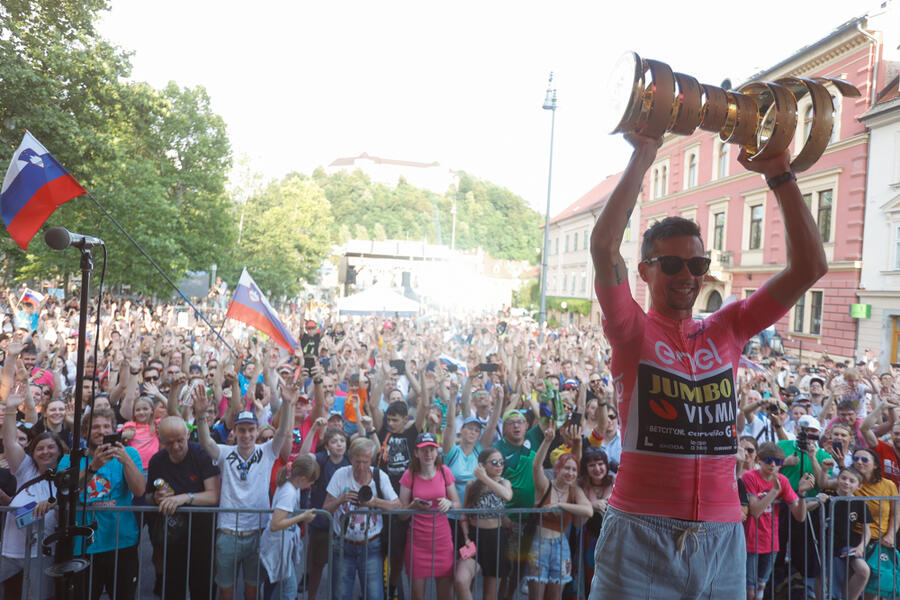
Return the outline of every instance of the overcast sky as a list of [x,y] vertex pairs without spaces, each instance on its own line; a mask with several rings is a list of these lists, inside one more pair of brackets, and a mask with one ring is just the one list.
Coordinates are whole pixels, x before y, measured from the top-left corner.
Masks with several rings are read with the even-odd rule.
[[340,157],[366,153],[383,157],[424,162],[438,161],[452,169],[463,170],[511,189],[542,214],[546,204],[551,115],[542,106],[549,72],[555,71],[559,102],[554,149],[551,214],[560,211],[608,175],[622,169],[629,151],[626,142],[602,129],[605,83],[614,62],[628,49],[718,86],[727,76],[736,84],[828,34],[837,26],[874,5],[867,0],[762,0],[741,4],[712,1],[549,2],[517,1],[348,1],[112,0],[112,11],[104,15],[100,29],[105,38],[133,52],[134,78],[162,88],[170,79],[183,86],[205,85],[211,97],[213,109],[225,119],[235,155],[249,155],[255,170],[272,179],[293,170],[307,173]]

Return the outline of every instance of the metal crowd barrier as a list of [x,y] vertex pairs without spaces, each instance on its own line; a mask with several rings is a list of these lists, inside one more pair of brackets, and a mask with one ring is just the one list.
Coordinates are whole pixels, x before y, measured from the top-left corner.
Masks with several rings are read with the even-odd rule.
[[[759,526],[759,520],[769,519],[769,528],[778,517],[779,549],[774,571],[766,587],[764,598],[815,598],[816,592],[826,599],[846,597],[846,589],[839,589],[833,557],[850,544],[848,539],[835,539],[834,519],[837,507],[844,503],[864,501],[879,502],[871,517],[880,522],[883,511],[900,507],[900,496],[894,497],[831,497],[823,507],[817,498],[806,498],[810,506],[805,523],[795,522],[787,506],[781,505],[755,519],[748,517],[748,532]],[[187,597],[182,589],[190,589],[190,574],[199,557],[211,565],[200,594],[191,594],[192,600],[212,599],[216,597],[214,554],[218,529],[225,528],[241,514],[256,514],[263,529],[272,510],[246,510],[203,507],[180,508],[174,516],[187,519],[187,538],[173,543],[169,541],[167,528],[155,557],[144,521],[151,514],[158,519],[164,519],[155,506],[93,507],[90,512],[116,512],[117,531],[122,513],[133,513],[139,524],[139,562],[136,598],[153,598],[146,578],[152,577],[154,559],[162,572],[162,597]],[[345,532],[348,520],[363,514],[382,518],[381,552],[376,557],[381,584],[377,592],[369,593],[364,580],[355,581],[354,588],[367,600],[384,597],[391,573],[391,556],[397,556],[407,540],[398,540],[389,520],[424,515],[431,520],[432,535],[420,539],[414,528],[410,529],[410,544],[434,557],[449,550],[438,546],[433,533],[440,514],[432,511],[398,510],[383,511],[360,508],[346,513],[336,522],[327,511],[316,510],[328,524],[327,548],[310,546],[311,529],[307,524],[303,537],[305,554],[297,572],[300,578],[306,571],[305,561],[309,552],[326,553],[329,573],[322,578],[317,598],[338,598],[334,585],[354,551],[339,532]],[[509,542],[509,557],[500,556],[499,547],[493,558],[496,571],[508,557],[510,569],[506,584],[518,590],[517,598],[526,597],[522,582],[528,575],[528,560],[547,558],[562,562],[564,552],[560,544],[558,556],[525,557],[531,548],[524,548],[521,533],[529,517],[537,518],[536,539],[548,514],[562,515],[560,508],[491,510],[461,509],[449,511],[454,574],[460,562],[454,518],[477,516],[502,519],[501,530]],[[575,520],[562,536],[571,553],[571,583],[563,588],[563,597],[581,600],[588,597],[593,566],[592,536]],[[26,558],[21,599],[36,599],[42,563]],[[42,519],[26,527],[26,557],[35,544],[40,548],[43,526]],[[267,576],[260,562],[256,568],[257,598],[268,599],[273,590],[265,583]],[[185,559],[183,580],[174,582],[170,572],[172,551]],[[194,521],[207,515],[219,521],[207,534],[197,537]],[[411,598],[412,575],[401,564],[399,582],[405,598]],[[885,561],[885,568],[897,569],[895,596],[900,596],[900,553],[893,562]],[[484,578],[479,569],[471,588],[473,598],[481,598]],[[426,588],[426,598],[436,598],[436,582],[431,577]],[[374,550],[374,544],[362,544],[361,548],[363,564],[370,558],[367,553]],[[470,526],[470,534],[478,548],[481,534],[477,527]],[[243,597],[243,579],[236,579],[235,598]],[[86,585],[90,586],[95,574],[93,564],[86,574]],[[354,597],[352,591],[341,590],[342,598]],[[876,569],[869,577],[882,577],[881,569]],[[864,519],[858,525],[868,527],[871,521]],[[1,514],[15,509],[0,506]],[[854,525],[848,522],[844,528],[847,532]],[[542,545],[531,542],[541,553]],[[896,552],[891,548],[888,557],[894,557]],[[108,596],[116,598],[115,588]],[[0,555],[4,541],[0,537]],[[498,594],[504,589],[498,585]]]

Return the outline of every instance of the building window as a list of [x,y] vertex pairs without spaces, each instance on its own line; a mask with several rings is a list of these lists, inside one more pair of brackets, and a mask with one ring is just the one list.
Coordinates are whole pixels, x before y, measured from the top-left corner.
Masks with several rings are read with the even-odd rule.
[[718,178],[722,178],[728,176],[728,145],[724,142],[718,142],[717,165],[717,172]]
[[819,335],[821,331],[823,292],[819,291],[815,291],[810,294],[811,298],[810,307],[810,333],[814,335]]
[[761,248],[761,244],[763,217],[763,205],[755,205],[750,208],[750,224],[749,249],[753,250]]
[[567,286],[567,274],[564,274],[562,282],[562,291],[565,291]]
[[581,292],[584,293],[587,291],[587,279],[586,275],[582,275],[581,284]]
[[559,237],[558,237],[556,238],[555,239],[555,248],[554,253],[557,254],[559,253]]
[[803,138],[800,142],[805,143],[809,136],[813,119],[814,112],[812,104],[810,103],[806,110],[802,121],[803,131]]
[[571,286],[571,291],[573,295],[576,291],[577,281],[577,276],[573,274],[573,276]]
[[824,293],[821,291],[809,291],[800,298],[794,306],[791,321],[793,331],[797,333],[803,333],[816,336],[821,335],[824,298]]
[[568,252],[569,250],[569,236],[568,233],[565,237],[565,245],[564,252]]
[[583,233],[583,249],[586,250],[588,249],[588,245],[589,233],[587,229],[585,229]]
[[650,178],[650,199],[656,199],[666,195],[668,192],[667,170],[668,162],[667,161],[659,163],[652,167]]
[[687,173],[687,177],[686,188],[694,188],[697,184],[697,157],[695,153],[691,153],[688,158]]
[[894,224],[894,253],[893,270],[900,270],[900,224]]
[[815,193],[807,193],[802,196],[813,217],[817,224],[823,243],[831,242],[831,226],[833,207],[833,189],[829,189],[819,191]]
[[823,242],[830,242],[832,210],[832,201],[833,193],[831,189],[818,192],[817,222]]
[[806,301],[806,296],[804,295],[797,301],[794,307],[794,331],[799,332],[803,332],[804,330],[805,305]]
[[721,212],[714,215],[713,247],[715,250],[722,251],[724,247],[725,219],[725,212]]

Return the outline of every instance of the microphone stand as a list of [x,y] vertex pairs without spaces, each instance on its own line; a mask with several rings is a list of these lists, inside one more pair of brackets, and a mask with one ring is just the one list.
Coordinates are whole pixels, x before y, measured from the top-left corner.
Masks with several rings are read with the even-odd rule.
[[70,467],[57,473],[56,479],[59,513],[57,530],[43,541],[43,552],[47,555],[52,554],[52,544],[56,541],[56,553],[53,565],[46,570],[47,575],[56,578],[56,599],[77,600],[84,595],[82,573],[91,565],[88,559],[74,556],[75,538],[86,537],[85,544],[89,544],[93,537],[93,528],[76,525],[76,515],[79,492],[79,475],[82,456],[81,439],[82,400],[88,314],[89,290],[91,276],[94,266],[90,248],[81,247],[81,278],[75,395],[74,399],[75,413],[73,428],[73,446],[70,452]]

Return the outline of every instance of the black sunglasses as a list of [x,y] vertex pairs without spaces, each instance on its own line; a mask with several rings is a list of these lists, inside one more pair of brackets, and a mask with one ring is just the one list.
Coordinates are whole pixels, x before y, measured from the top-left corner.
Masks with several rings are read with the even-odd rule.
[[677,256],[667,255],[642,260],[646,264],[651,264],[654,262],[659,262],[660,267],[664,274],[669,275],[675,275],[681,272],[685,263],[687,263],[688,269],[693,276],[701,276],[707,273],[710,265],[711,258],[699,256],[686,259]]

